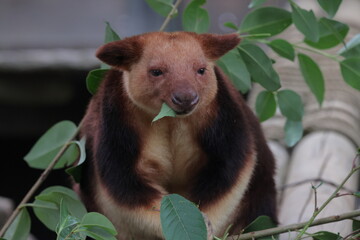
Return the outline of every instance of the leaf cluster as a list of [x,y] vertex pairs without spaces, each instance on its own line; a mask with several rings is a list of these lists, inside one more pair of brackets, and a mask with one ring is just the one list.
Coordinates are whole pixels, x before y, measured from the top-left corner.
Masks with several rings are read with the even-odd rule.
[[[84,240],[87,236],[97,240],[115,240],[116,230],[110,221],[104,216],[98,213],[92,212],[88,213],[85,207],[73,190],[60,186],[53,186],[44,190],[36,196],[33,203],[27,203],[19,207],[20,211],[18,215],[4,234],[4,239],[9,240],[26,240],[29,236],[31,225],[31,220],[27,208],[32,208],[36,217],[49,229],[57,233],[57,240]],[[39,169],[45,169],[57,158],[57,164],[54,165],[54,169],[64,168],[70,166],[67,171],[76,180],[80,180],[81,174],[81,165],[85,160],[85,139],[78,141],[71,140],[75,136],[78,129],[75,124],[69,121],[63,121],[56,124],[52,127],[38,140],[30,151],[25,157],[25,160],[31,167]],[[57,153],[64,147],[67,149],[60,155]],[[72,166],[76,162],[78,162],[76,166]]]
[[[318,1],[319,6],[327,13],[328,17],[317,18],[312,10],[303,9],[292,0],[288,1],[291,7],[291,11],[271,6],[261,6],[267,1],[259,0],[252,0],[249,6],[252,10],[244,18],[241,24],[231,23],[225,23],[226,26],[238,32],[243,38],[242,43],[237,47],[237,51],[228,54],[218,61],[219,66],[231,77],[236,87],[244,93],[250,90],[250,83],[259,83],[265,90],[259,93],[256,100],[255,109],[260,121],[264,121],[274,116],[278,108],[286,120],[285,129],[285,141],[288,146],[293,146],[300,140],[303,134],[302,119],[304,112],[303,102],[297,93],[289,89],[282,89],[279,77],[273,67],[274,63],[257,44],[264,44],[281,57],[297,63],[304,80],[321,107],[325,96],[325,80],[320,66],[306,52],[316,53],[335,61],[339,64],[344,81],[353,88],[360,90],[359,50],[360,46],[359,34],[347,43],[343,42],[349,31],[349,25],[333,19],[342,1]],[[291,43],[285,39],[276,36],[292,25],[304,36],[301,43]],[[340,44],[345,46],[335,55],[328,54],[325,50],[338,46]],[[224,64],[231,56],[231,64]],[[243,64],[234,63],[245,62],[245,71]]]

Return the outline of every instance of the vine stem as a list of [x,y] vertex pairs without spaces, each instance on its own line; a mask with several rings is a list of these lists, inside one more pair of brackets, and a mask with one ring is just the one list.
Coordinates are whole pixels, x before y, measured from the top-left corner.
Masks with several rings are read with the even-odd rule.
[[298,44],[291,44],[296,48],[301,49],[306,51],[311,52],[324,56],[337,62],[340,62],[341,60],[338,56],[331,54],[328,53],[314,48],[309,48],[302,46]]
[[262,237],[276,235],[282,233],[286,233],[292,231],[296,231],[303,228],[307,225],[311,226],[315,226],[344,220],[346,219],[350,219],[355,217],[360,216],[360,209],[353,211],[339,215],[329,216],[331,217],[320,218],[316,220],[312,221],[312,223],[306,222],[298,223],[289,225],[262,230],[248,233],[242,234],[238,236],[232,236],[227,238],[226,240],[243,240],[256,239]]
[[[301,42],[299,43],[290,43],[293,47],[299,49],[310,52],[318,54],[333,60],[337,62],[339,62],[342,60],[336,55],[330,54],[324,51],[318,50],[319,49],[305,47],[299,44],[303,43]],[[271,41],[263,39],[256,39],[257,42],[265,44],[269,44]]]
[[160,31],[164,31],[170,21],[172,17],[175,13],[176,10],[182,1],[183,0],[177,0],[172,9],[167,16],[165,20],[159,30]]
[[73,135],[62,147],[49,165],[42,173],[35,183],[27,193],[25,196],[16,208],[12,213],[6,222],[3,226],[0,231],[0,237],[2,237],[11,224],[15,219],[19,213],[22,208],[24,207],[45,180],[58,162],[69,146],[78,133],[83,124],[84,120],[85,119],[83,119],[78,126],[78,127],[76,131]]

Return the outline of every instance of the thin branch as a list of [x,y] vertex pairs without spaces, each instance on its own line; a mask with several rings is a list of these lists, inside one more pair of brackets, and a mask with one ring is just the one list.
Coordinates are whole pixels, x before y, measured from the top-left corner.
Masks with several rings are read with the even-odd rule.
[[317,50],[319,49],[305,47],[297,44],[292,44],[294,47],[302,50],[318,54],[324,56],[337,62],[339,62],[341,61],[341,57],[337,56],[339,55],[334,55],[321,50]]
[[57,154],[49,165],[42,173],[38,179],[25,196],[16,208],[3,226],[0,231],[0,237],[2,237],[11,224],[15,219],[19,213],[22,208],[24,207],[45,180],[58,162],[69,146],[71,142],[77,135],[82,125],[83,125],[84,119],[80,122],[80,123],[76,131],[72,137],[66,142]]
[[360,153],[358,153],[353,160],[352,167],[353,169],[356,168],[357,164],[358,160],[359,162],[360,157]]
[[314,212],[318,211],[318,207],[317,194],[317,187],[316,187],[312,185],[312,187],[314,195]]
[[182,1],[183,0],[177,0],[172,9],[167,16],[165,20],[159,30],[160,31],[164,31],[171,19],[175,13],[178,7]]
[[[321,182],[324,184],[326,184],[334,187],[335,188],[339,186],[335,183],[331,181],[325,180],[327,179],[317,178],[310,178],[312,179],[307,179],[292,183],[284,185],[281,187],[277,189],[280,191],[284,191],[288,188],[290,188],[299,186],[303,184],[314,182]],[[353,190],[349,189],[344,186],[343,186],[342,190],[343,190],[350,193],[351,192],[353,192]]]
[[[238,236],[232,236],[227,238],[227,240],[237,240],[237,239],[241,240],[256,239],[262,237],[275,235],[279,234],[293,231],[297,231],[304,228],[310,222],[306,221],[308,222],[305,222],[284,226],[253,232],[242,234]],[[354,211],[346,213],[340,215],[336,215],[328,217],[318,219],[313,221],[309,226],[315,226],[334,222],[341,221],[347,219],[351,219],[355,217],[360,216],[360,209]]]
[[318,210],[313,213],[313,215],[308,222],[300,232],[298,236],[294,239],[296,240],[300,240],[302,236],[314,221],[315,219],[322,210],[335,198],[340,190],[348,180],[354,173],[360,169],[360,167],[356,167],[358,168],[353,168],[350,172],[342,182],[336,189],[328,199],[322,204]]
[[358,236],[360,233],[360,229],[357,230],[351,233],[342,239],[344,240],[351,239],[355,236]]
[[318,211],[318,205],[317,194],[317,190],[323,183],[324,182],[320,182],[317,186],[312,185],[312,189],[314,190],[314,199],[315,197],[314,206],[314,212],[317,211]]

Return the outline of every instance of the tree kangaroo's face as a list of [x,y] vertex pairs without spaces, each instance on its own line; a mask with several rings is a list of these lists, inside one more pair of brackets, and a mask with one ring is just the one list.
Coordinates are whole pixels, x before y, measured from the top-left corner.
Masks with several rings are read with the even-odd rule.
[[199,107],[204,107],[210,103],[215,96],[217,89],[217,84],[213,69],[213,63],[207,59],[198,41],[188,36],[167,35],[153,37],[146,39],[142,56],[139,62],[132,65],[125,82],[127,91],[134,103],[150,112],[158,113],[163,102],[164,102],[178,114],[189,114],[194,111]]
[[148,113],[155,114],[159,112],[162,104],[165,103],[169,106],[179,115],[188,115],[200,108],[205,108],[214,100],[217,90],[217,82],[214,71],[214,61],[238,44],[240,40],[235,34],[225,35],[199,34],[183,32],[167,33],[158,32],[141,35],[115,42],[105,45],[98,50],[97,55],[100,59],[109,64],[124,71],[124,84],[128,95],[133,103]]

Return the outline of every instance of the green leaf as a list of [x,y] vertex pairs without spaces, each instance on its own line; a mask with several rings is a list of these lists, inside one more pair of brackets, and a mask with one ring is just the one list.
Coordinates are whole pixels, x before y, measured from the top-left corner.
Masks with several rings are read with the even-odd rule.
[[148,5],[157,13],[164,17],[167,17],[168,15],[172,10],[174,6],[173,4],[173,0],[145,0]]
[[356,197],[360,198],[360,192],[355,192],[352,194]]
[[259,93],[256,100],[256,106],[255,104],[256,113],[260,121],[264,121],[270,118],[275,114],[276,110],[276,101],[273,92],[267,91],[263,91]]
[[18,215],[11,224],[7,230],[4,235],[4,238],[8,240],[27,240],[29,236],[30,232],[31,222],[30,216],[26,208],[22,208],[19,213]]
[[319,5],[321,6],[323,10],[325,10],[328,15],[330,18],[334,17],[342,1],[343,0],[318,0]]
[[304,107],[300,96],[295,92],[291,90],[282,90],[277,93],[278,104],[281,112],[281,113],[290,120],[297,121],[301,121],[302,118],[304,114]]
[[57,240],[78,239],[85,239],[85,235],[83,238],[79,233],[72,232],[77,227],[80,222],[76,217],[71,216],[66,206],[62,200],[60,202],[60,219],[58,224],[56,228],[57,238]]
[[341,73],[346,83],[354,88],[358,90],[360,90],[360,57],[356,58],[349,58],[344,60],[340,62]]
[[297,29],[305,35],[305,37],[311,41],[316,42],[319,40],[319,28],[318,23],[314,14],[312,10],[308,11],[301,8],[292,1],[291,0],[292,15],[292,19]]
[[[105,36],[104,43],[107,43],[115,41],[120,40],[120,38],[118,34],[114,31],[109,22],[105,22],[106,24],[105,32]],[[104,63],[101,63],[101,69],[110,69],[110,66]]]
[[162,105],[161,109],[158,115],[156,116],[155,117],[152,121],[153,122],[160,120],[161,118],[168,117],[176,117],[176,112],[171,108],[164,102]]
[[302,138],[303,134],[303,129],[302,122],[300,121],[294,121],[287,119],[284,127],[285,135],[285,142],[288,147],[292,147]]
[[208,31],[210,24],[210,18],[208,12],[204,9],[200,7],[205,4],[207,0],[192,0],[185,9],[183,13],[182,22],[182,24],[184,31],[187,31],[199,33],[204,33]]
[[83,218],[79,227],[77,231],[96,240],[116,240],[115,235],[117,235],[117,232],[113,224],[103,215],[99,213],[93,212],[89,213],[87,213]]
[[261,48],[255,45],[251,44],[241,44],[238,48],[242,57],[253,80],[253,81],[257,82],[261,85],[266,89],[270,91],[275,91],[281,87],[279,77],[275,71],[272,66],[272,62],[270,59]]
[[84,227],[89,229],[93,228],[97,228],[105,230],[107,232],[112,235],[117,235],[117,232],[114,226],[110,221],[110,220],[103,215],[99,213],[95,212],[91,212],[86,214],[85,214],[81,221],[81,227]]
[[342,48],[339,52],[340,55],[345,57],[346,58],[359,57],[360,55],[360,34],[356,34],[346,45],[346,47]]
[[294,61],[295,55],[295,51],[292,45],[287,41],[283,39],[276,39],[267,44],[273,51],[274,51],[282,57],[286,58],[292,61]]
[[106,23],[105,36],[104,43],[111,43],[109,42],[117,41],[121,39],[118,34],[114,31],[109,22],[104,22]]
[[268,0],[252,0],[248,6],[248,8],[254,8],[259,6],[266,2]]
[[245,16],[241,24],[240,29],[241,33],[247,32],[250,34],[259,34],[266,33],[270,34],[267,37],[276,35],[284,31],[287,27],[291,25],[292,22],[291,13],[283,9],[274,7],[263,7],[254,10]]
[[[257,218],[244,229],[244,233],[247,233],[256,231],[263,230],[271,228],[276,227],[276,224],[272,221],[270,217],[266,216],[260,216]],[[268,237],[257,238],[257,239],[262,240],[271,240],[275,239],[272,237],[276,237],[274,238],[277,239],[277,236],[270,236]]]
[[116,240],[116,238],[108,232],[105,230],[101,228],[95,227],[91,227],[87,228],[83,228],[78,231],[82,231],[83,234],[91,238],[91,239],[100,240]]
[[360,221],[355,219],[352,219],[352,230],[355,231],[359,230],[360,228]]
[[231,22],[228,22],[224,23],[224,26],[234,30],[238,31],[238,26],[235,24]]
[[320,231],[313,234],[313,239],[316,240],[337,240],[344,239],[338,234],[337,234],[325,231]]
[[108,71],[108,69],[96,69],[89,72],[86,78],[86,83],[87,89],[91,94],[95,94],[101,82],[105,76]]
[[300,64],[300,69],[305,80],[310,89],[315,96],[319,104],[322,105],[322,103],[324,99],[325,88],[324,79],[321,71],[317,63],[314,61],[308,56],[304,54],[298,54],[299,66]]
[[186,199],[176,194],[169,194],[171,195],[164,196],[161,202],[160,213],[161,224],[165,238],[167,240],[207,240],[207,230],[205,222],[201,212],[199,210],[195,205]]
[[34,212],[38,219],[48,228],[53,231],[55,230],[60,218],[60,203],[62,200],[67,207],[70,215],[80,219],[86,214],[86,208],[79,199],[75,192],[70,189],[60,186],[53,186],[46,189],[39,194],[34,202]]
[[319,40],[316,42],[306,39],[303,41],[308,45],[318,49],[326,49],[334,47],[343,42],[349,30],[349,29],[348,25],[342,23],[334,20],[332,20],[325,18],[321,18],[319,22]]
[[76,166],[71,167],[65,170],[70,176],[72,176],[75,181],[75,182],[80,183],[82,171],[82,164],[85,162],[86,158],[86,153],[85,144],[86,140],[84,136],[80,141],[77,141],[75,142],[80,152],[80,158]]
[[[47,131],[35,144],[30,151],[24,158],[24,159],[28,164],[31,167],[39,169],[43,169],[47,168],[63,146],[75,135],[77,131],[77,127],[73,122],[69,121],[63,121],[56,124]],[[77,160],[78,156],[77,148],[71,144],[68,148],[57,164],[55,165],[54,169],[58,169],[70,165]]]
[[234,50],[230,51],[220,59],[217,62],[217,63],[232,81],[237,90],[239,90],[243,93],[244,93],[248,92],[251,87],[251,80],[250,75],[242,58],[237,49]]

